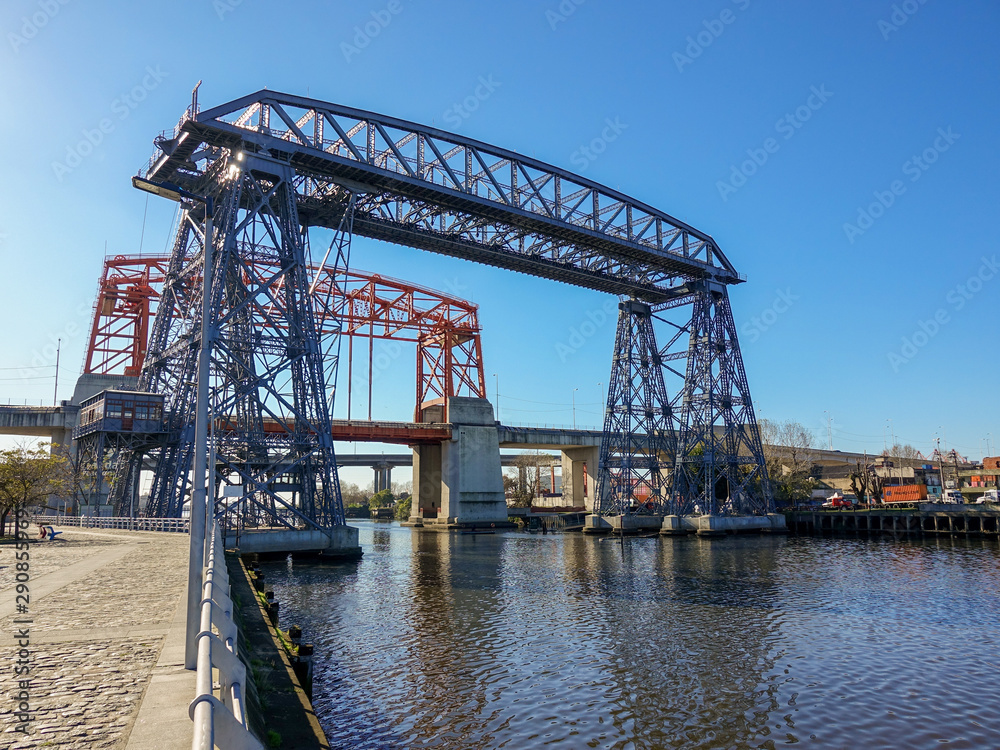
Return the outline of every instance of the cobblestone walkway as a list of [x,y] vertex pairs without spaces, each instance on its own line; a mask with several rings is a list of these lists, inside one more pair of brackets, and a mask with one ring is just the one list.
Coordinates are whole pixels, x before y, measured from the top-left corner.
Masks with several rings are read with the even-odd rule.
[[[75,748],[122,748],[166,637],[166,633],[185,592],[189,541],[186,534],[85,530],[66,527],[56,542],[31,543],[28,614],[18,613],[15,602],[16,566],[14,545],[0,545],[0,747],[15,749],[42,747]],[[30,719],[26,726],[29,734],[18,732],[19,678],[15,673],[19,654],[18,631],[29,628],[30,683],[27,688]],[[30,619],[30,625],[14,621]]]

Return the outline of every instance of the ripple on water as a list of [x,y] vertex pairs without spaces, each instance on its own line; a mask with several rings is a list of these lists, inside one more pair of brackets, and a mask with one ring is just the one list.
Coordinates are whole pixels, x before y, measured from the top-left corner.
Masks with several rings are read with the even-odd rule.
[[359,749],[406,748],[752,748],[796,744],[826,748],[1000,748],[1000,719],[992,685],[997,671],[998,551],[995,543],[755,538],[702,539],[633,539],[620,546],[577,535],[502,534],[482,536],[416,533],[396,525],[361,523],[364,560],[354,565],[267,564],[267,575],[280,599],[283,624],[299,623],[316,647],[314,705],[332,745]]

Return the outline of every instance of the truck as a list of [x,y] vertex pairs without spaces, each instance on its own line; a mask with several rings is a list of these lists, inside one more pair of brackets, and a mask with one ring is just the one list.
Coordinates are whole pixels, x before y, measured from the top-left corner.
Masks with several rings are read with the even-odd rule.
[[951,504],[964,504],[964,499],[962,493],[957,490],[945,490],[943,494],[943,502]]
[[884,504],[905,503],[923,502],[927,500],[927,490],[925,485],[919,484],[913,484],[909,485],[902,485],[888,486],[884,487],[882,500]]
[[976,504],[996,503],[1000,503],[1000,490],[996,489],[988,489],[984,494],[984,495],[976,500]]

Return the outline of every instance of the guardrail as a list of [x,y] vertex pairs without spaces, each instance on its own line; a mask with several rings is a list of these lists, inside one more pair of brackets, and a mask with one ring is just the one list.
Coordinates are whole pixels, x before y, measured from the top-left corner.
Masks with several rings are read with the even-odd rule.
[[[233,618],[233,604],[229,595],[229,580],[225,562],[221,531],[217,522],[213,521],[210,532],[211,541],[203,577],[200,628],[197,638],[196,696],[188,708],[194,724],[193,750],[212,750],[215,746],[225,750],[264,750],[263,745],[250,733],[247,724],[244,690],[246,682],[246,670],[237,653],[238,630]],[[218,670],[219,698],[213,688],[213,668]]]
[[39,524],[71,526],[80,528],[117,529],[136,531],[147,531],[189,533],[190,529],[190,519],[184,518],[147,518],[41,515],[34,517],[34,521]]

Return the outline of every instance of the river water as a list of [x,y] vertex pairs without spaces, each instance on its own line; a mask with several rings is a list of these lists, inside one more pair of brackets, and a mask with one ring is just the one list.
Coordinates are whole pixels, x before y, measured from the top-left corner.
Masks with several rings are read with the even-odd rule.
[[743,536],[709,540],[692,537],[610,540],[574,534],[503,533],[490,536],[422,533],[388,523],[358,522],[365,558],[352,564],[274,562],[262,566],[281,604],[281,627],[299,623],[316,649],[314,706],[333,748],[403,748],[772,748],[796,744],[811,748],[1000,748],[1000,551],[995,541],[945,539],[925,541]]

